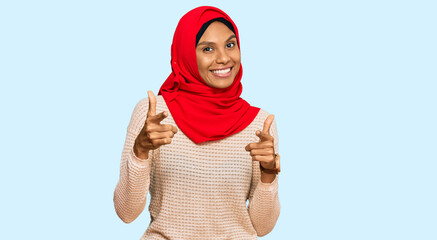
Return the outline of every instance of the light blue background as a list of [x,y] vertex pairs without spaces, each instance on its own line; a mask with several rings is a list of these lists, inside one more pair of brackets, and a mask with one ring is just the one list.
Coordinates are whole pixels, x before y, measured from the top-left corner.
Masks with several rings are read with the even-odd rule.
[[202,5],[212,5],[221,8],[233,18],[240,30],[244,89],[242,97],[252,104],[275,114],[279,132],[282,169],[280,180],[281,215],[274,230],[263,239],[331,240],[380,239],[437,239],[436,175],[437,145],[436,110],[437,96],[437,6],[435,1],[175,1],[77,1],[1,1],[0,6],[0,42],[1,166],[0,170],[1,198],[1,224],[0,239],[139,239],[148,226],[149,218],[147,209],[131,224],[124,224],[115,213],[112,200],[113,192],[119,176],[120,157],[128,123],[134,106],[150,90],[156,92],[170,72],[170,47],[174,30],[180,17],[192,8]]

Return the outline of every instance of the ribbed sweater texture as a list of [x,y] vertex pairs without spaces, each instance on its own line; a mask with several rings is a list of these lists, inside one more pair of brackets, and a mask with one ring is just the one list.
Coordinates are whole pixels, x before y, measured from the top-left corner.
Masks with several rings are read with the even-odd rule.
[[[135,140],[145,123],[149,102],[148,98],[144,98],[136,105],[129,124],[121,159],[120,177],[114,192],[114,201],[116,213],[124,222],[129,223],[136,219],[145,208],[148,190],[151,196],[149,207],[151,222],[141,239],[169,239],[173,240],[198,239],[206,240],[211,239],[257,239],[257,236],[264,236],[272,230],[279,216],[280,206],[278,195],[278,175],[272,183],[263,183],[260,179],[259,162],[252,160],[249,152],[245,151],[245,146],[250,143],[260,141],[255,134],[257,130],[261,130],[268,113],[261,109],[256,117],[250,125],[240,132],[220,140],[194,144],[179,128],[171,143],[149,152],[149,159],[144,160],[137,158],[133,152],[133,147]],[[157,95],[157,113],[166,111],[170,114],[161,123],[177,126],[162,96]],[[278,138],[275,121],[269,131],[274,138],[274,150],[278,153]]]

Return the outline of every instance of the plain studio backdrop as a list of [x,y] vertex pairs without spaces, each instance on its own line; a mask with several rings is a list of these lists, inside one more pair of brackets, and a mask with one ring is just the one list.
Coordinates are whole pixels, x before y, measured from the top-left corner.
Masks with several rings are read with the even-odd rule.
[[0,187],[1,239],[139,239],[150,222],[148,206],[132,224],[125,224],[117,217],[113,205],[113,192],[118,180],[121,153],[133,107],[151,89],[155,94],[170,72],[170,48],[174,31],[179,20],[186,12],[198,6],[209,5],[221,8],[231,16],[240,30],[243,73],[243,99],[276,115],[282,170],[279,177],[280,217],[273,231],[262,239],[331,240],[437,239],[437,163],[437,118],[436,114],[437,94],[437,7],[434,1],[180,1],[1,1],[0,6],[0,46],[1,162]]

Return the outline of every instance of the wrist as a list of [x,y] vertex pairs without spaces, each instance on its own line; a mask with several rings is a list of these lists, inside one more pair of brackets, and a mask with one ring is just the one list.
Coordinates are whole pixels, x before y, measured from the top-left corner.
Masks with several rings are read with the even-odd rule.
[[262,163],[260,161],[260,172],[263,174],[277,175],[280,171],[280,158],[279,154],[275,154],[275,158],[273,162],[273,167],[271,168],[267,168],[263,167]]
[[150,151],[149,149],[145,149],[140,147],[135,143],[133,148],[133,152],[134,154],[138,159],[145,160],[149,158],[149,151]]
[[275,179],[277,174],[273,174],[262,172],[261,173],[261,182],[266,183],[272,183]]

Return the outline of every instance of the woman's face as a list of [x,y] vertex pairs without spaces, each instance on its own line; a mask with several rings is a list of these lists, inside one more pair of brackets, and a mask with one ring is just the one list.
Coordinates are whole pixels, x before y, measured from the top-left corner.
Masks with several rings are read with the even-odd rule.
[[240,53],[235,34],[225,25],[222,23],[217,21],[210,24],[200,39],[196,48],[197,65],[200,75],[207,85],[216,88],[226,88],[231,85],[240,69]]

